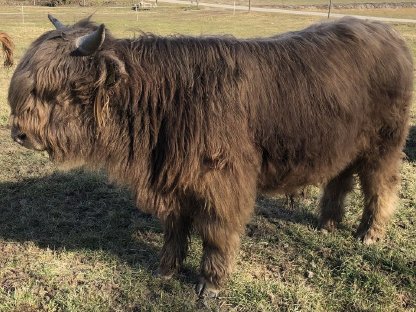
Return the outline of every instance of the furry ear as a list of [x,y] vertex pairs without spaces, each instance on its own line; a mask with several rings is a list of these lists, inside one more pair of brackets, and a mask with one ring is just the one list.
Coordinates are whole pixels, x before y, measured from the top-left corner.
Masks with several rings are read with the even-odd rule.
[[110,101],[114,94],[118,93],[118,87],[122,80],[126,78],[127,75],[124,64],[121,60],[114,55],[114,52],[109,52],[101,54],[101,61],[99,67],[99,76],[96,85],[96,94],[94,104],[94,113],[98,128],[105,126],[106,121],[110,116]]
[[106,72],[105,85],[107,89],[110,89],[114,87],[120,83],[122,79],[123,79],[127,77],[127,75],[124,63],[117,57],[113,51],[109,51],[103,54],[105,60]]
[[106,79],[105,84],[107,88],[110,88],[115,85],[120,81],[121,77],[120,69],[118,65],[117,67],[117,64],[111,61],[106,64],[107,66],[107,75]]

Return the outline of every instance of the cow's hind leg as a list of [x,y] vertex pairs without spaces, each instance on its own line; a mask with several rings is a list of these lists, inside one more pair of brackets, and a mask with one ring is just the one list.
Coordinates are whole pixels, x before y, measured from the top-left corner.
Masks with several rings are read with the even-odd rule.
[[346,195],[352,190],[354,180],[353,175],[354,171],[352,166],[342,172],[337,176],[331,180],[329,182],[325,187],[323,195],[320,202],[320,228],[330,231],[334,230],[339,223],[341,222],[344,215],[344,203]]
[[402,155],[401,150],[397,150],[379,159],[363,165],[359,172],[359,175],[365,200],[365,205],[361,221],[357,231],[357,237],[361,239],[366,244],[371,244],[381,239],[384,235],[385,229],[388,222],[393,214],[396,204],[399,180],[399,168]]
[[167,279],[177,272],[182,265],[188,250],[188,242],[191,229],[191,218],[185,215],[172,213],[163,221],[164,229],[164,244],[161,252],[159,269],[158,274],[160,276]]

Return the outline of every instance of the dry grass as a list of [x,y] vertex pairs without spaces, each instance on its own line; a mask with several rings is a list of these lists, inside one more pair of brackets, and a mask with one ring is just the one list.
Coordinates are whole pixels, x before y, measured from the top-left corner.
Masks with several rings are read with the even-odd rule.
[[[247,228],[236,270],[220,299],[203,304],[197,301],[193,290],[201,248],[198,237],[192,236],[191,250],[183,272],[171,281],[164,281],[151,276],[155,269],[163,237],[159,223],[153,218],[138,212],[126,191],[109,183],[102,174],[94,174],[78,170],[66,172],[57,170],[44,155],[23,149],[11,142],[7,125],[8,109],[6,99],[8,84],[13,71],[0,69],[0,311],[256,311],[414,311],[416,307],[416,237],[415,233],[416,213],[416,108],[412,112],[412,129],[406,149],[407,159],[403,166],[403,179],[398,212],[394,218],[385,241],[377,246],[369,247],[363,246],[352,237],[361,212],[362,199],[358,185],[348,199],[346,219],[339,231],[328,236],[316,230],[317,221],[315,212],[319,196],[318,189],[310,188],[306,197],[297,199],[294,209],[286,206],[284,198],[259,198],[257,202],[257,214]],[[298,16],[222,12],[190,9],[186,7],[164,7],[137,14],[128,10],[100,8],[95,15],[95,20],[106,23],[116,36],[133,36],[141,30],[157,33],[218,34],[230,33],[240,37],[268,35],[303,27],[318,19]],[[70,23],[93,12],[93,8],[61,8],[57,9],[27,8],[24,24],[20,15],[1,15],[0,29],[9,33],[16,43],[16,58],[18,62],[28,44],[50,27],[45,14],[49,12]],[[416,53],[416,25],[396,25],[399,30]],[[13,7],[3,7],[3,13],[18,9]]]

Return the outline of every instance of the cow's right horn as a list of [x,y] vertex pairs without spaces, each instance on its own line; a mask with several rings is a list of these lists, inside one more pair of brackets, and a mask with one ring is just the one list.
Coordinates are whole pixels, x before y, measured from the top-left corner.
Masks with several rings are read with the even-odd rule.
[[79,54],[83,56],[87,56],[92,54],[99,49],[104,41],[105,37],[105,28],[104,24],[101,24],[98,29],[91,33],[83,36],[76,39],[76,43],[77,51]]
[[48,18],[55,27],[55,28],[59,30],[60,29],[65,28],[64,24],[63,24],[57,19],[50,14],[48,14]]

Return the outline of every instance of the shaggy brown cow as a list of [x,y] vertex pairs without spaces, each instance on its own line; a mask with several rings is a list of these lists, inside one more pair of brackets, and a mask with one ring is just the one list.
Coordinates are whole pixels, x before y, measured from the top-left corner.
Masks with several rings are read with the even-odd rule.
[[351,191],[354,172],[360,177],[365,199],[365,208],[357,234],[366,243],[372,243],[381,237],[394,208],[403,146],[407,135],[413,71],[411,55],[403,40],[387,25],[347,18],[333,22],[314,25],[303,30],[269,38],[241,40],[229,37],[200,37],[143,35],[135,39],[114,39],[102,25],[98,26],[87,19],[67,27],[50,17],[57,29],[44,34],[32,44],[18,66],[11,82],[9,96],[13,140],[26,147],[46,151],[56,162],[74,162],[93,169],[104,168],[110,176],[133,189],[138,207],[159,217],[164,225],[164,245],[161,253],[160,274],[169,277],[180,267],[187,253],[187,243],[191,228],[195,228],[203,239],[203,255],[201,263],[201,278],[196,291],[201,295],[215,294],[231,270],[233,259],[238,250],[240,238],[251,215],[258,192],[292,192],[306,184],[325,185],[321,206],[321,223],[324,228],[333,229],[343,218],[345,196]]
[[13,53],[14,45],[11,39],[6,33],[2,32],[0,32],[0,42],[2,46],[3,51],[5,58],[4,65],[5,67],[9,67],[13,65]]

